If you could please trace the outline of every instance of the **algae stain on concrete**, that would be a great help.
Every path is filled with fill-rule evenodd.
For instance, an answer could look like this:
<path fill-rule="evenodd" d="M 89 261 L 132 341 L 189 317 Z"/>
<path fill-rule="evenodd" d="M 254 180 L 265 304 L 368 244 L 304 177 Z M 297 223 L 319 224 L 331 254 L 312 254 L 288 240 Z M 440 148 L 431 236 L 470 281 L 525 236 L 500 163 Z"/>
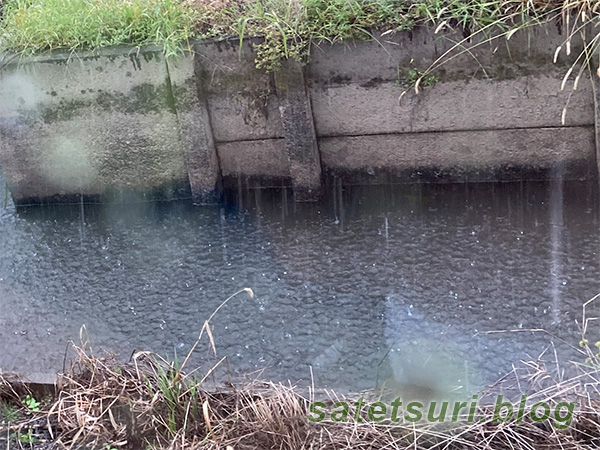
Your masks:
<path fill-rule="evenodd" d="M 49 124 L 72 120 L 79 117 L 87 111 L 96 112 L 115 112 L 129 114 L 156 114 L 164 112 L 175 114 L 175 105 L 167 80 L 160 85 L 156 86 L 150 83 L 143 83 L 134 87 L 126 94 L 119 92 L 109 92 L 101 89 L 97 91 L 95 97 L 72 99 L 61 99 L 55 104 L 43 102 L 40 98 L 24 95 L 18 97 L 15 101 L 18 106 L 15 108 L 23 122 L 28 123 L 39 121 Z M 54 98 L 59 95 L 53 90 L 49 95 Z M 89 89 L 81 93 L 91 93 Z"/>

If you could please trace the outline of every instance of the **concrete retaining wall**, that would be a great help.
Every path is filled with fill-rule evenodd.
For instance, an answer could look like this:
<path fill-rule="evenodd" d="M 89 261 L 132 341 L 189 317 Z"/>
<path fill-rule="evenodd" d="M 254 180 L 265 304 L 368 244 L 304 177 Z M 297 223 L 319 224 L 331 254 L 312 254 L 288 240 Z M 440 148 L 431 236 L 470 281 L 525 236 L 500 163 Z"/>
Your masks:
<path fill-rule="evenodd" d="M 15 201 L 78 194 L 99 195 L 122 189 L 145 191 L 152 190 L 170 196 L 175 189 L 187 190 L 185 154 L 167 70 L 163 57 L 159 51 L 147 51 L 139 55 L 116 50 L 92 57 L 79 58 L 75 55 L 68 59 L 63 55 L 26 61 L 5 67 L 0 74 L 0 161 Z"/>
<path fill-rule="evenodd" d="M 577 42 L 570 57 L 561 54 L 553 64 L 554 49 L 565 40 L 554 26 L 518 33 L 510 40 L 480 45 L 444 64 L 434 73 L 439 80 L 418 94 L 406 89 L 415 81 L 411 70 L 424 70 L 462 37 L 436 34 L 427 29 L 381 37 L 374 41 L 313 47 L 311 63 L 305 68 L 288 60 L 277 74 L 267 74 L 254 67 L 253 40 L 246 40 L 240 52 L 238 42 L 197 42 L 192 53 L 166 61 L 158 49 L 117 48 L 87 55 L 60 55 L 11 61 L 0 72 L 0 163 L 16 201 L 59 198 L 72 195 L 103 196 L 133 191 L 166 197 L 194 196 L 200 202 L 215 201 L 222 182 L 226 185 L 292 185 L 299 201 L 318 197 L 323 175 L 340 176 L 350 183 L 457 182 L 548 178 L 560 165 L 566 178 L 583 179 L 596 178 L 595 110 L 593 85 L 584 75 L 575 91 L 570 80 L 562 91 L 561 82 L 577 52 Z M 560 117 L 569 102 L 564 125 Z"/>

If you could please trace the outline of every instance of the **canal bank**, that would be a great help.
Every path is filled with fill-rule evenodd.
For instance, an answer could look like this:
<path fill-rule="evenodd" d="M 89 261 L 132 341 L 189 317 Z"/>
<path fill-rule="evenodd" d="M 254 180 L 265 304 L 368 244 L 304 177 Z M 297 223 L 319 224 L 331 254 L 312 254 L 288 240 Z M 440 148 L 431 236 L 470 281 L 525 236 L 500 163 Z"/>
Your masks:
<path fill-rule="evenodd" d="M 6 447 L 44 449 L 64 447 L 111 448 L 191 448 L 199 450 L 242 448 L 280 449 L 363 450 L 445 447 L 449 449 L 482 448 L 482 444 L 500 450 L 528 450 L 533 448 L 585 450 L 594 445 L 600 430 L 597 399 L 588 397 L 598 388 L 597 371 L 581 372 L 577 378 L 557 379 L 554 373 L 531 362 L 525 372 L 516 368 L 509 381 L 525 388 L 534 387 L 532 396 L 522 395 L 519 401 L 510 401 L 492 386 L 487 402 L 472 394 L 467 402 L 452 402 L 454 408 L 449 408 L 446 401 L 406 403 L 404 395 L 390 400 L 391 417 L 386 418 L 385 398 L 379 390 L 339 397 L 335 392 L 311 392 L 307 398 L 297 386 L 262 382 L 230 384 L 217 390 L 211 390 L 191 376 L 149 352 L 136 352 L 128 364 L 111 358 L 98 358 L 79 350 L 79 356 L 74 366 L 64 374 L 50 396 L 40 397 L 18 379 L 0 377 L 0 431 L 0 443 Z M 426 415 L 420 412 L 421 407 L 429 410 Z M 332 411 L 326 419 L 325 409 Z"/>
<path fill-rule="evenodd" d="M 582 46 L 573 38 L 571 56 L 556 51 L 567 39 L 558 26 L 548 25 L 518 31 L 508 41 L 503 38 L 490 42 L 469 41 L 467 52 L 456 46 L 463 34 L 438 32 L 427 27 L 377 37 L 373 40 L 313 46 L 307 67 L 287 59 L 274 74 L 255 67 L 257 39 L 196 42 L 184 56 L 165 58 L 160 48 L 117 47 L 90 53 L 55 53 L 49 56 L 5 58 L 0 75 L 0 162 L 16 203 L 58 200 L 75 196 L 111 198 L 130 192 L 153 198 L 193 198 L 202 203 L 216 202 L 223 188 L 292 186 L 297 200 L 312 200 L 321 194 L 323 180 L 333 176 L 348 184 L 513 181 L 552 179 L 557 172 L 565 180 L 593 180 L 597 178 L 594 88 L 585 70 L 574 87 L 577 67 L 569 72 Z M 415 93 L 415 83 L 441 57 L 444 61 Z"/>

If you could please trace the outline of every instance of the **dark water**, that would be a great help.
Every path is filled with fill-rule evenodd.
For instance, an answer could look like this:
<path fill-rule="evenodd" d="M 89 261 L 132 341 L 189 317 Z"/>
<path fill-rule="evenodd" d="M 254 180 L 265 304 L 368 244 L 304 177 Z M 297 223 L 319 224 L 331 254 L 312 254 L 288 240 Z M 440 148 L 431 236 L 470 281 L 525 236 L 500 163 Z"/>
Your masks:
<path fill-rule="evenodd" d="M 134 349 L 147 349 L 166 355 L 184 355 L 193 344 L 204 321 L 225 298 L 243 287 L 253 288 L 254 300 L 243 294 L 231 300 L 212 320 L 218 356 L 228 356 L 230 373 L 260 372 L 261 377 L 311 384 L 311 366 L 316 386 L 352 389 L 370 388 L 385 378 L 456 384 L 470 389 L 496 379 L 520 359 L 554 359 L 555 352 L 562 361 L 580 358 L 576 351 L 583 302 L 600 292 L 599 264 L 600 240 L 598 197 L 594 184 L 571 183 L 538 183 L 355 187 L 330 186 L 322 204 L 295 204 L 287 190 L 254 190 L 232 199 L 223 207 L 198 207 L 186 202 L 77 205 L 0 209 L 0 367 L 4 370 L 48 371 L 61 369 L 67 340 L 78 340 L 80 326 L 85 323 L 95 349 L 114 351 L 127 358 Z M 207 344 L 200 344 L 193 363 L 215 364 Z M 590 312 L 600 315 L 596 304 Z"/>

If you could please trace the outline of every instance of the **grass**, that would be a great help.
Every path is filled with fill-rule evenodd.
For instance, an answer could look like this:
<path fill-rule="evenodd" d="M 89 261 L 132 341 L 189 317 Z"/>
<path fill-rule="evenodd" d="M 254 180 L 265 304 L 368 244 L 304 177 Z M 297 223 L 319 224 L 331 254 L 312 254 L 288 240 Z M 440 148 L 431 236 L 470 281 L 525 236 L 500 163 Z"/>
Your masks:
<path fill-rule="evenodd" d="M 465 37 L 448 54 L 444 54 L 433 66 L 421 73 L 413 87 L 418 91 L 424 80 L 432 80 L 430 73 L 456 53 L 469 51 L 469 41 L 477 36 L 478 46 L 500 37 L 508 39 L 519 30 L 550 22 L 560 24 L 566 32 L 565 44 L 556 50 L 569 52 L 572 37 L 582 35 L 587 45 L 578 62 L 587 64 L 598 47 L 600 36 L 597 32 L 600 2 L 588 0 L 1 0 L 4 4 L 3 18 L 0 24 L 0 50 L 24 53 L 30 55 L 57 48 L 72 50 L 95 49 L 122 44 L 140 46 L 146 44 L 163 45 L 166 55 L 173 55 L 186 46 L 190 39 L 211 37 L 221 39 L 233 37 L 259 36 L 264 39 L 256 45 L 256 66 L 271 71 L 278 70 L 283 60 L 292 58 L 305 63 L 309 60 L 309 49 L 312 43 L 372 39 L 376 32 L 386 34 L 425 25 L 434 27 L 436 33 L 445 30 L 459 30 Z M 581 75 L 574 70 L 573 76 Z"/>
<path fill-rule="evenodd" d="M 559 371 L 551 372 L 538 362 L 530 362 L 515 370 L 492 394 L 507 389 L 518 389 L 534 393 L 529 400 L 548 402 L 553 409 L 564 399 L 577 402 L 571 426 L 565 429 L 554 428 L 547 423 L 535 423 L 526 417 L 521 421 L 514 418 L 504 422 L 493 422 L 493 406 L 480 405 L 476 417 L 486 418 L 482 421 L 445 424 L 372 422 L 365 413 L 358 422 L 352 410 L 346 422 L 335 422 L 329 419 L 316 423 L 308 420 L 307 412 L 310 401 L 293 386 L 267 382 L 257 382 L 210 391 L 205 390 L 200 380 L 185 374 L 173 364 L 147 352 L 137 352 L 130 363 L 122 363 L 111 357 L 98 358 L 80 348 L 77 359 L 67 374 L 62 375 L 58 395 L 49 403 L 8 425 L 0 425 L 0 445 L 3 437 L 12 432 L 13 442 L 23 444 L 52 442 L 59 448 L 135 448 L 213 450 L 219 449 L 362 450 L 420 448 L 458 450 L 489 448 L 499 450 L 565 449 L 580 450 L 593 448 L 600 439 L 600 402 L 597 397 L 600 386 L 596 371 L 581 371 L 573 379 L 560 379 Z M 340 399 L 352 404 L 360 397 L 375 399 L 377 394 L 373 392 L 338 398 L 332 391 L 324 400 L 330 407 Z M 517 411 L 518 402 L 512 408 Z"/>
<path fill-rule="evenodd" d="M 7 400 L 0 400 L 0 424 L 5 424 L 16 421 L 18 418 L 18 408 L 14 405 L 10 404 Z"/>
<path fill-rule="evenodd" d="M 195 35 L 196 11 L 176 0 L 8 0 L 4 7 L 2 25 L 2 48 L 33 54 L 57 48 L 65 48 L 71 50 L 84 48 L 95 49 L 123 44 L 141 45 L 157 43 L 163 45 L 167 54 L 175 53 L 181 44 Z"/>

